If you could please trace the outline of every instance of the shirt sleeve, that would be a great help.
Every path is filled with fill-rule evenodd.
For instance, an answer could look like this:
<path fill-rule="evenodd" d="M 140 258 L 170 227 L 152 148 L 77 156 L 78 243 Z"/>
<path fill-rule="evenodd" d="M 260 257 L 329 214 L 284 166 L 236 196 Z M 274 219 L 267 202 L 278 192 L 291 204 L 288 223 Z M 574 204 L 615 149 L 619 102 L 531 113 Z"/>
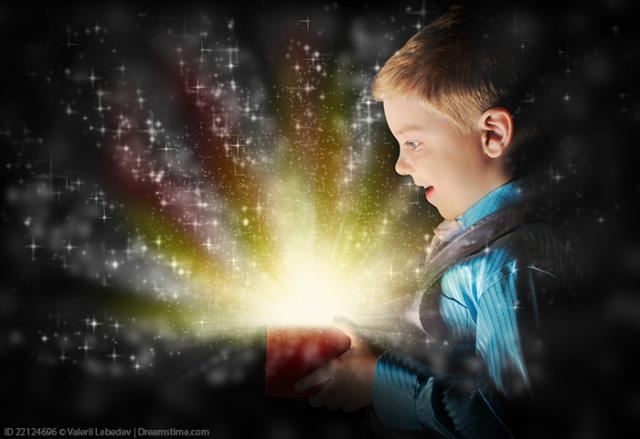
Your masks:
<path fill-rule="evenodd" d="M 478 299 L 476 329 L 475 357 L 480 365 L 476 373 L 436 373 L 426 364 L 399 352 L 385 351 L 376 364 L 374 379 L 373 400 L 375 412 L 382 422 L 392 428 L 414 430 L 431 429 L 448 438 L 512 437 L 513 435 L 503 414 L 502 405 L 510 400 L 530 397 L 531 385 L 528 368 L 538 362 L 539 328 L 541 293 L 547 294 L 555 288 L 555 275 L 530 265 L 519 270 L 515 264 L 507 267 L 484 287 Z"/>

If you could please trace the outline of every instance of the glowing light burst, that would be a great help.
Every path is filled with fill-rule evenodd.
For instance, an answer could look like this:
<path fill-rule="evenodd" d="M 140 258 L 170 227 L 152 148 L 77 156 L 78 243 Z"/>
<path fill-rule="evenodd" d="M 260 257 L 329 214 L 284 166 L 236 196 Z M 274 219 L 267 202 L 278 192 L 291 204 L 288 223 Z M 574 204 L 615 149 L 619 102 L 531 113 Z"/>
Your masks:
<path fill-rule="evenodd" d="M 421 269 L 431 213 L 415 189 L 392 172 L 396 149 L 387 136 L 381 107 L 368 96 L 368 83 L 376 69 L 372 66 L 352 67 L 348 54 L 331 54 L 327 44 L 292 19 L 290 37 L 273 51 L 279 55 L 274 69 L 275 85 L 267 85 L 252 67 L 258 62 L 250 50 L 239 46 L 233 34 L 233 21 L 227 22 L 225 35 L 216 35 L 209 20 L 202 21 L 197 32 L 177 34 L 172 29 L 152 41 L 153 70 L 131 59 L 104 58 L 94 65 L 88 56 L 76 56 L 62 79 L 71 91 L 60 100 L 64 116 L 95 142 L 101 163 L 97 175 L 83 175 L 80 184 L 50 156 L 47 173 L 11 193 L 15 204 L 34 196 L 45 203 L 57 203 L 61 197 L 76 201 L 65 224 L 48 225 L 44 217 L 28 212 L 26 248 L 35 260 L 45 245 L 70 273 L 143 295 L 150 301 L 165 303 L 174 324 L 185 328 L 191 336 L 245 336 L 266 325 L 323 325 L 339 314 L 373 326 L 389 317 L 391 306 L 411 294 L 420 285 Z M 69 31 L 65 35 L 73 40 L 72 53 L 99 43 Z"/>

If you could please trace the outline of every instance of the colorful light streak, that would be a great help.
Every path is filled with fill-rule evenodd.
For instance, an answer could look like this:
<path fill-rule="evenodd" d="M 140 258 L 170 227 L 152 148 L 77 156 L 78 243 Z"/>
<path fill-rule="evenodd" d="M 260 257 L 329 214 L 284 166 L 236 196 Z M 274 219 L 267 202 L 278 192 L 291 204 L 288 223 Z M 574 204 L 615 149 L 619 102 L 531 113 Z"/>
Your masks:
<path fill-rule="evenodd" d="M 367 87 L 375 68 L 355 68 L 346 57 L 332 53 L 316 35 L 292 22 L 288 40 L 273 50 L 278 56 L 274 85 L 266 85 L 252 69 L 252 52 L 237 45 L 230 23 L 227 35 L 215 39 L 211 25 L 195 33 L 178 36 L 171 32 L 155 43 L 152 57 L 160 67 L 145 81 L 132 60 L 108 59 L 100 69 L 83 56 L 76 59 L 77 65 L 65 69 L 68 86 L 87 99 L 62 98 L 65 116 L 80 125 L 88 138 L 95 138 L 101 160 L 98 174 L 75 185 L 51 157 L 48 172 L 16 192 L 15 198 L 28 197 L 35 188 L 41 200 L 54 204 L 64 197 L 76 199 L 72 215 L 54 237 L 38 214 L 29 214 L 27 248 L 36 260 L 46 245 L 71 273 L 144 295 L 148 301 L 165 303 L 167 312 L 150 312 L 156 318 L 167 319 L 192 337 L 246 337 L 266 326 L 329 324 L 334 316 L 341 315 L 373 328 L 390 319 L 398 300 L 410 297 L 419 284 L 427 234 L 436 219 L 417 191 L 392 172 L 397 147 L 390 143 L 380 105 L 369 99 Z M 89 43 L 71 32 L 75 45 L 66 49 L 74 52 Z M 66 191 L 59 190 L 61 174 L 66 180 Z M 113 312 L 122 312 L 128 305 L 119 304 Z M 96 241 L 97 229 L 103 236 L 101 244 Z"/>

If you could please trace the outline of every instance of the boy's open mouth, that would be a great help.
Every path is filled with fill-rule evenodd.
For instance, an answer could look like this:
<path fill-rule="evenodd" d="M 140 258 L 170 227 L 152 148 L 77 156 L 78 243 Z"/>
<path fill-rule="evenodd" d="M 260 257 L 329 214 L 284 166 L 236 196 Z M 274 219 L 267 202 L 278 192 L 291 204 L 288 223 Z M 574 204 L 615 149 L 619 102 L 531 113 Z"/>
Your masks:
<path fill-rule="evenodd" d="M 433 192 L 434 188 L 433 186 L 428 186 L 427 188 L 426 186 L 425 197 L 426 198 L 428 199 L 432 192 Z"/>

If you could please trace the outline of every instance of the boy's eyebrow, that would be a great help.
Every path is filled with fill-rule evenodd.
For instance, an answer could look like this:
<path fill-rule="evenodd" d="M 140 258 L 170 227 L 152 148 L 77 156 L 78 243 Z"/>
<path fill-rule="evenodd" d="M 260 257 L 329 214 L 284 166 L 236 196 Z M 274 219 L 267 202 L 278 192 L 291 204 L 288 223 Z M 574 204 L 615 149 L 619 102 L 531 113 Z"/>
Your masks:
<path fill-rule="evenodd" d="M 397 134 L 399 135 L 406 132 L 410 131 L 414 131 L 422 129 L 423 128 L 417 125 L 407 125 L 398 130 Z"/>

